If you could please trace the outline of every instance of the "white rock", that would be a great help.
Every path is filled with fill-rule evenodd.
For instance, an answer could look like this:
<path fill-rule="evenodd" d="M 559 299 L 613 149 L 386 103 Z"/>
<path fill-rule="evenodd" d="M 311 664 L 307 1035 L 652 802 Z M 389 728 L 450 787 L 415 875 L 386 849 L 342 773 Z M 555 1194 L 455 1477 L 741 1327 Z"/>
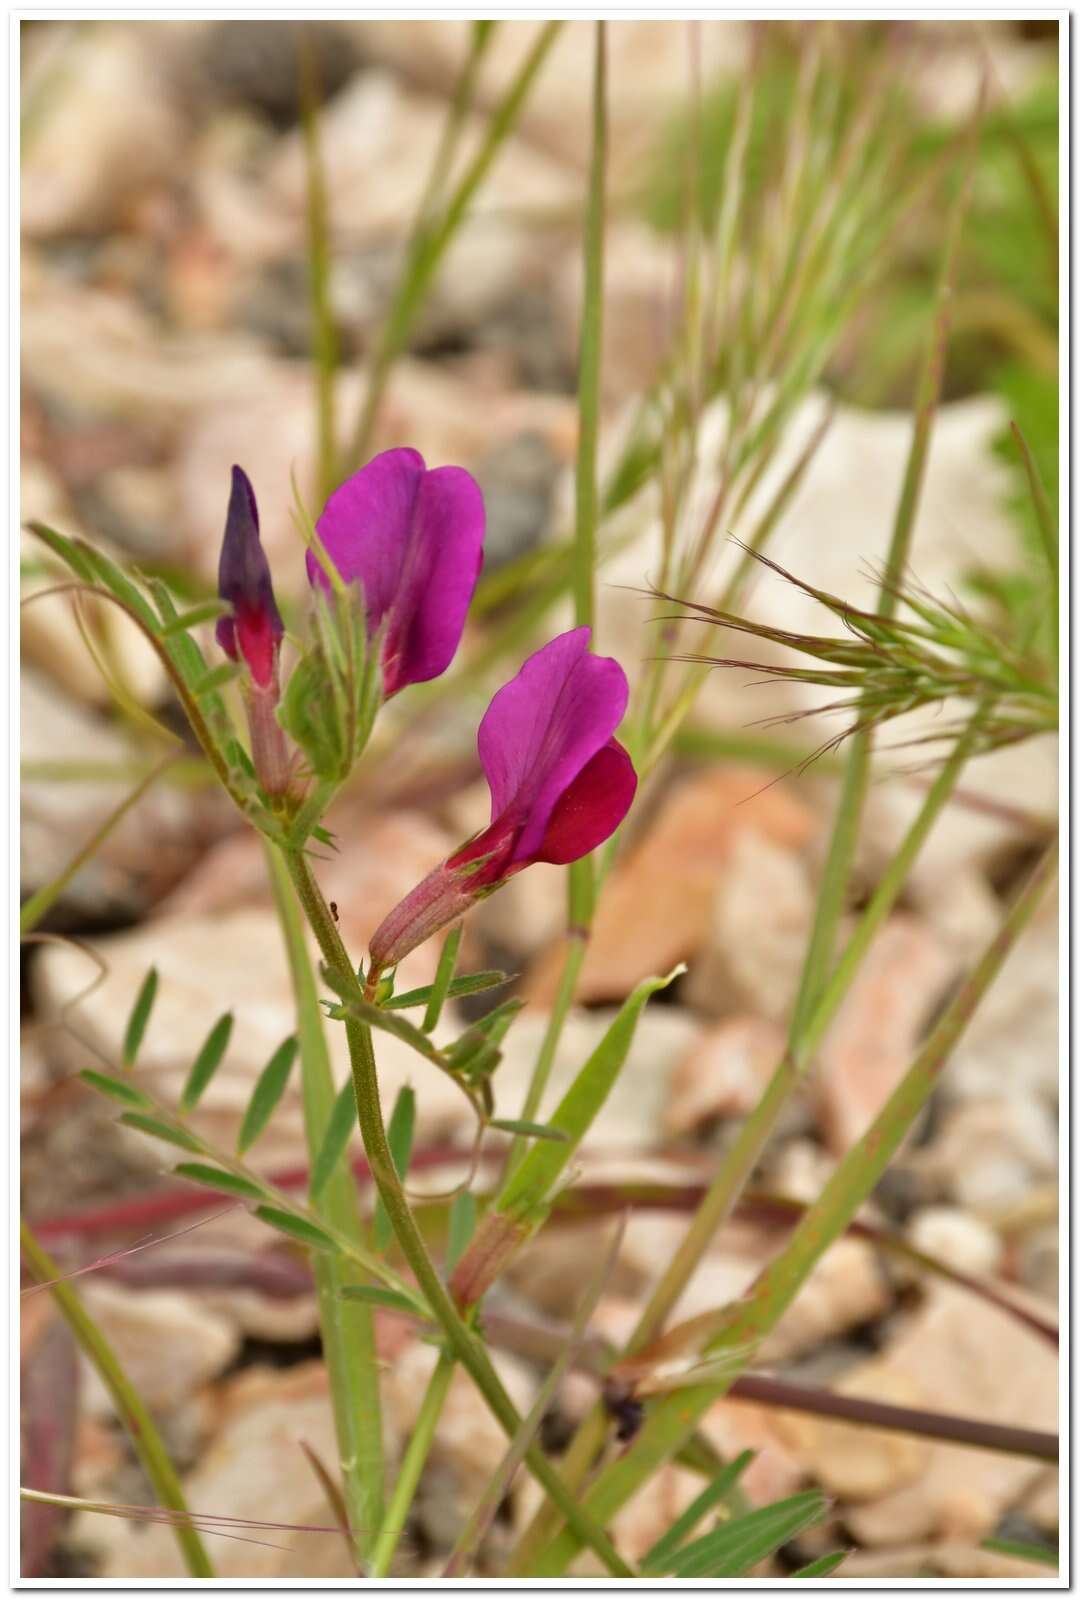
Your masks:
<path fill-rule="evenodd" d="M 1051 894 L 1006 959 L 997 978 L 983 998 L 969 1026 L 950 1059 L 945 1078 L 950 1095 L 974 1100 L 1004 1097 L 1011 1100 L 1037 1097 L 1044 1106 L 1057 1106 L 1060 1064 L 1059 1037 L 1059 897 Z"/>
<path fill-rule="evenodd" d="M 610 144 L 613 187 L 640 176 L 641 161 L 654 145 L 656 128 L 666 116 L 685 104 L 690 80 L 692 41 L 687 28 L 664 21 L 623 19 L 608 24 Z M 522 111 L 521 131 L 532 143 L 553 151 L 578 169 L 584 168 L 588 147 L 595 31 L 590 21 L 565 22 Z M 468 22 L 447 19 L 431 20 L 404 29 L 394 21 L 365 20 L 361 38 L 371 52 L 417 82 L 447 90 L 455 82 L 468 48 Z M 486 54 L 479 81 L 479 102 L 490 108 L 504 95 L 537 36 L 537 23 L 517 19 L 501 21 Z M 741 70 L 746 60 L 749 32 L 741 22 L 703 22 L 697 41 L 704 83 L 718 73 Z"/>
<path fill-rule="evenodd" d="M 171 1411 L 183 1403 L 200 1386 L 224 1371 L 239 1351 L 240 1333 L 230 1321 L 204 1306 L 195 1294 L 172 1290 L 130 1289 L 98 1277 L 84 1277 L 79 1293 L 146 1404 L 154 1411 Z M 82 1356 L 84 1384 L 82 1402 L 94 1417 L 115 1416 L 115 1406 L 95 1368 Z"/>
<path fill-rule="evenodd" d="M 1058 1136 L 1051 1114 L 1040 1100 L 1030 1096 L 966 1102 L 949 1111 L 938 1136 L 918 1154 L 918 1165 L 941 1184 L 961 1206 L 991 1218 L 1023 1202 L 1035 1180 L 1051 1175 L 1055 1171 Z"/>
<path fill-rule="evenodd" d="M 868 950 L 821 1045 L 814 1085 L 820 1101 L 830 1149 L 840 1154 L 862 1136 L 907 1071 L 927 1017 L 941 997 L 954 970 L 953 962 L 929 929 L 908 914 L 896 913 L 882 927 Z"/>
<path fill-rule="evenodd" d="M 242 1373 L 229 1385 L 217 1435 L 194 1471 L 183 1480 L 186 1499 L 192 1509 L 250 1519 L 332 1527 L 334 1522 L 320 1483 L 300 1445 L 306 1444 L 333 1473 L 337 1452 L 325 1367 L 317 1361 L 281 1371 L 256 1367 Z M 209 1537 L 208 1541 L 218 1578 L 355 1578 L 355 1570 L 340 1533 L 276 1530 L 238 1539 Z M 102 1577 L 120 1579 L 181 1578 L 186 1571 L 172 1528 L 89 1515 L 76 1522 L 77 1537 L 103 1554 Z"/>
<path fill-rule="evenodd" d="M 776 1022 L 786 1017 L 797 990 L 813 915 L 814 897 L 805 867 L 796 854 L 751 831 L 738 832 L 714 901 L 709 940 L 693 968 L 687 987 L 688 1002 L 708 1014 L 722 1016 L 745 1009 Z"/>
<path fill-rule="evenodd" d="M 132 297 L 74 285 L 43 270 L 31 276 L 21 301 L 21 356 L 27 385 L 64 414 L 82 418 L 106 418 L 172 429 L 193 414 L 202 414 L 211 408 L 240 409 L 259 391 L 266 360 L 257 342 L 240 334 L 192 334 L 164 332 Z M 220 541 L 228 483 L 227 475 L 214 517 L 215 537 Z"/>
<path fill-rule="evenodd" d="M 920 1437 L 830 1421 L 817 1416 L 779 1410 L 775 1422 L 776 1430 L 799 1459 L 829 1493 L 854 1503 L 870 1502 L 915 1482 L 928 1463 L 932 1446 Z M 879 1363 L 865 1361 L 852 1376 L 843 1379 L 835 1386 L 842 1395 L 901 1405 L 918 1405 L 920 1389 L 904 1373 L 882 1369 Z"/>
<path fill-rule="evenodd" d="M 755 1015 L 738 1015 L 707 1030 L 674 1070 L 665 1118 L 666 1131 L 675 1136 L 684 1135 L 715 1119 L 724 1120 L 748 1114 L 757 1104 L 771 1074 L 782 1057 L 786 1036 L 780 1027 Z"/>
<path fill-rule="evenodd" d="M 769 538 L 768 555 L 794 574 L 857 605 L 872 607 L 878 594 L 870 572 L 884 560 L 911 437 L 910 415 L 838 407 L 830 430 Z M 1007 511 L 1004 466 L 991 455 L 991 442 L 1009 421 L 997 398 L 982 397 L 940 407 L 914 529 L 911 564 L 922 584 L 935 594 L 958 588 L 971 569 L 1013 570 L 1016 534 Z M 650 601 L 619 586 L 638 588 L 662 571 L 662 531 L 655 494 L 649 489 L 610 521 L 611 537 L 627 540 L 605 566 L 606 581 L 598 595 L 598 634 L 636 678 L 648 656 Z M 718 728 L 744 727 L 760 718 L 817 708 L 835 698 L 835 690 L 775 681 L 746 688 L 760 673 L 718 668 L 707 678 L 694 714 Z M 972 768 L 971 784 L 1038 812 L 1054 813 L 1057 793 L 1054 740 L 1042 737 L 982 758 Z M 929 884 L 962 861 L 982 861 L 1015 835 L 1008 823 L 950 806 L 923 851 L 918 870 Z M 815 600 L 770 571 L 756 574 L 742 603 L 749 615 L 791 631 L 838 635 L 843 629 Z M 814 393 L 799 406 L 770 465 L 730 531 L 745 538 L 758 520 L 824 416 L 825 396 Z M 923 795 L 906 785 L 885 782 L 870 789 L 864 848 L 876 869 L 893 853 Z M 688 527 L 699 527 L 717 493 L 715 466 L 727 430 L 724 404 L 718 401 L 704 413 L 699 433 L 697 475 L 687 495 Z M 686 629 L 684 647 L 715 655 L 792 665 L 792 652 L 728 635 L 704 624 Z M 907 717 L 879 740 L 879 770 L 911 767 L 911 749 L 887 750 L 936 727 L 934 712 Z M 692 599 L 708 601 L 731 577 L 742 553 L 721 537 Z M 807 740 L 829 738 L 839 724 L 832 718 L 804 729 Z M 808 529 L 828 528 L 828 537 L 808 542 Z M 618 429 L 612 429 L 605 446 L 615 455 Z"/>
<path fill-rule="evenodd" d="M 505 1434 L 466 1372 L 456 1367 L 436 1433 L 431 1459 L 446 1466 L 455 1476 L 463 1511 L 467 1514 L 491 1478 L 510 1444 Z M 385 1406 L 404 1436 L 412 1432 L 438 1353 L 432 1345 L 416 1341 L 411 1343 L 386 1375 Z M 492 1358 L 506 1389 L 521 1414 L 528 1410 L 535 1395 L 536 1382 L 525 1365 L 504 1353 L 495 1353 Z"/>
<path fill-rule="evenodd" d="M 639 1019 L 627 1058 L 609 1097 L 590 1128 L 586 1142 L 593 1148 L 636 1150 L 653 1145 L 661 1128 L 671 1070 L 697 1033 L 699 1024 L 686 1011 L 654 1003 L 646 1008 Z M 548 1019 L 545 1013 L 526 1011 L 515 1023 L 505 1042 L 505 1057 L 493 1080 L 498 1114 L 509 1118 L 519 1115 Z M 571 1011 L 560 1040 L 540 1115 L 549 1115 L 614 1020 L 614 1011 Z"/>
<path fill-rule="evenodd" d="M 939 1282 L 930 1287 L 924 1306 L 875 1363 L 882 1373 L 904 1375 L 913 1383 L 921 1407 L 1015 1426 L 1056 1430 L 1058 1402 L 1057 1358 L 1050 1345 L 1007 1312 L 958 1288 Z M 846 1517 L 850 1530 L 861 1543 L 879 1545 L 938 1537 L 976 1542 L 990 1533 L 1002 1513 L 1034 1483 L 1042 1469 L 1034 1460 L 950 1444 L 934 1444 L 925 1467 L 918 1479 L 873 1503 L 851 1509 Z"/>
<path fill-rule="evenodd" d="M 979 1275 L 992 1275 L 1001 1263 L 1003 1251 L 1001 1240 L 995 1232 L 977 1217 L 962 1209 L 948 1206 L 929 1206 L 917 1212 L 908 1225 L 907 1234 L 914 1247 L 941 1260 L 958 1271 Z"/>

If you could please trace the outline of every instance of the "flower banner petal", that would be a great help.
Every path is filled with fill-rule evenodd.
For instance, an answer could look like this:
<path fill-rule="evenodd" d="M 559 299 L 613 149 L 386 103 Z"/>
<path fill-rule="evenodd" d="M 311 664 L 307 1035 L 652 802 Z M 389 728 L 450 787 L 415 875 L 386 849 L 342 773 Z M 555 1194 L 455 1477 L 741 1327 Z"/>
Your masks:
<path fill-rule="evenodd" d="M 492 819 L 509 815 L 521 827 L 513 859 L 526 860 L 536 853 L 558 799 L 590 761 L 607 744 L 625 711 L 629 691 L 625 675 L 617 661 L 589 654 L 590 628 L 582 627 L 561 635 L 528 659 L 515 678 L 494 696 L 478 732 L 478 753 L 492 793 Z"/>

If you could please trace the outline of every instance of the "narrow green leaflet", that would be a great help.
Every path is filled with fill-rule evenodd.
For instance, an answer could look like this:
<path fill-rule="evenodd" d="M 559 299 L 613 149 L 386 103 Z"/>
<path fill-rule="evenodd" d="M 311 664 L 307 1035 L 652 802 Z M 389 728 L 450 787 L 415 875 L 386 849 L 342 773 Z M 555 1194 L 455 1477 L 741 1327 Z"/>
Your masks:
<path fill-rule="evenodd" d="M 134 1065 L 138 1055 L 156 996 L 158 981 L 157 969 L 152 966 L 143 982 L 128 1021 L 122 1048 L 122 1057 L 125 1067 L 130 1068 Z"/>
<path fill-rule="evenodd" d="M 444 941 L 422 1024 L 423 1030 L 430 1034 L 437 1024 L 453 978 L 461 942 L 463 928 L 461 924 L 452 929 Z"/>
<path fill-rule="evenodd" d="M 234 663 L 226 662 L 207 671 L 191 685 L 192 692 L 199 699 L 214 693 L 238 678 L 241 674 L 240 670 Z"/>
<path fill-rule="evenodd" d="M 175 1174 L 203 1185 L 243 1199 L 264 1200 L 265 1192 L 257 1184 L 235 1174 L 195 1162 L 183 1162 L 176 1165 Z"/>
<path fill-rule="evenodd" d="M 399 1090 L 387 1129 L 387 1139 L 398 1176 L 403 1179 L 407 1172 L 412 1149 L 416 1115 L 416 1096 L 411 1086 L 405 1085 Z M 387 1249 L 393 1236 L 393 1228 L 380 1197 L 376 1202 L 373 1226 L 374 1246 L 382 1253 Z"/>
<path fill-rule="evenodd" d="M 159 631 L 158 620 L 149 602 L 132 581 L 100 550 L 80 541 L 80 550 L 99 582 L 141 619 L 149 631 L 156 635 Z"/>
<path fill-rule="evenodd" d="M 427 1309 L 420 1301 L 411 1299 L 406 1294 L 368 1284 L 346 1284 L 341 1291 L 341 1297 L 428 1320 L 430 1318 Z"/>
<path fill-rule="evenodd" d="M 80 581 L 89 583 L 94 581 L 94 573 L 82 553 L 71 540 L 42 522 L 32 521 L 26 525 L 39 538 L 64 562 Z"/>
<path fill-rule="evenodd" d="M 312 1167 L 309 1182 L 309 1193 L 313 1203 L 319 1198 L 347 1148 L 351 1136 L 356 1126 L 356 1109 L 353 1085 L 350 1078 L 343 1086 L 336 1098 L 326 1128 L 322 1143 Z"/>
<path fill-rule="evenodd" d="M 181 1148 L 201 1153 L 203 1147 L 198 1140 L 180 1128 L 159 1120 L 154 1117 L 136 1112 L 125 1112 L 119 1119 L 121 1123 Z"/>
<path fill-rule="evenodd" d="M 647 1553 L 642 1562 L 642 1571 L 662 1571 L 681 1545 L 706 1514 L 722 1501 L 734 1486 L 754 1458 L 753 1451 L 745 1450 L 710 1482 Z"/>
<path fill-rule="evenodd" d="M 140 1108 L 151 1109 L 151 1102 L 143 1094 L 128 1082 L 90 1069 L 85 1069 L 79 1074 L 82 1079 L 101 1092 L 122 1103 Z"/>
<path fill-rule="evenodd" d="M 284 1092 L 298 1051 L 298 1040 L 291 1036 L 279 1046 L 258 1079 L 245 1113 L 238 1137 L 237 1152 L 244 1155 L 265 1128 Z"/>
<path fill-rule="evenodd" d="M 473 994 L 502 985 L 510 980 L 508 974 L 495 970 L 489 970 L 452 978 L 446 997 L 451 998 Z M 382 1002 L 383 1008 L 388 1010 L 414 1008 L 428 1005 L 435 989 L 432 984 L 390 997 Z"/>
<path fill-rule="evenodd" d="M 165 622 L 161 630 L 161 637 L 170 638 L 174 635 L 184 633 L 195 626 L 214 620 L 223 614 L 226 608 L 222 601 L 216 599 L 207 601 L 184 612 L 177 614 Z"/>
<path fill-rule="evenodd" d="M 665 977 L 648 979 L 638 984 L 623 1005 L 612 1024 L 549 1119 L 550 1128 L 565 1138 L 560 1144 L 547 1139 L 536 1143 L 515 1169 L 494 1207 L 499 1214 L 526 1214 L 543 1203 L 606 1100 L 627 1057 L 639 1017 L 650 996 L 666 987 L 685 969 L 680 965 Z"/>
<path fill-rule="evenodd" d="M 257 1208 L 254 1214 L 270 1226 L 308 1247 L 337 1253 L 337 1246 L 332 1238 L 313 1223 L 292 1214 L 264 1204 Z"/>
<path fill-rule="evenodd" d="M 180 1098 L 180 1108 L 185 1114 L 194 1109 L 224 1058 L 233 1029 L 233 1015 L 225 1012 L 215 1023 L 205 1041 L 191 1069 Z"/>
<path fill-rule="evenodd" d="M 548 1125 L 526 1120 L 519 1120 L 507 1118 L 494 1118 L 488 1124 L 493 1128 L 527 1138 L 548 1140 L 561 1143 L 567 1143 L 569 1136 L 565 1131 Z"/>

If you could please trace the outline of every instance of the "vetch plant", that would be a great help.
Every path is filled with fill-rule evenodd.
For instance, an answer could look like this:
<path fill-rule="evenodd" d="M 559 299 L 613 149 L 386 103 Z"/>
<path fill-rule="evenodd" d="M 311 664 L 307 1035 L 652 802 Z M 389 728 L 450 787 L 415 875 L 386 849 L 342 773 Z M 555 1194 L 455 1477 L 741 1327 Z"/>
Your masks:
<path fill-rule="evenodd" d="M 332 1484 L 358 1574 L 377 1579 L 391 1571 L 454 1375 L 464 1372 L 509 1439 L 506 1457 L 462 1535 L 447 1574 L 464 1575 L 518 1466 L 533 1474 L 543 1499 L 508 1564 L 511 1576 L 560 1575 L 583 1547 L 613 1577 L 736 1578 L 828 1514 L 817 1490 L 752 1510 L 738 1485 L 749 1456 L 723 1462 L 696 1425 L 736 1382 L 831 1242 L 848 1229 L 938 1081 L 950 1052 L 1054 878 L 1055 853 L 1047 849 L 887 1102 L 743 1298 L 678 1322 L 677 1303 L 743 1191 L 784 1106 L 814 1066 L 817 1047 L 970 758 L 1056 726 L 1055 674 L 1035 642 L 923 593 L 904 576 L 942 375 L 955 263 L 979 118 L 967 129 L 916 401 L 911 446 L 876 611 L 802 584 L 846 629 L 840 638 L 785 635 L 742 614 L 741 585 L 824 436 L 819 429 L 747 533 L 744 563 L 720 596 L 703 590 L 710 546 L 738 520 L 775 455 L 792 412 L 824 370 L 869 275 L 928 178 L 904 172 L 904 132 L 889 119 L 888 52 L 882 51 L 861 102 L 841 104 L 832 35 L 816 33 L 801 60 L 775 184 L 756 182 L 750 160 L 758 85 L 752 69 L 737 92 L 716 217 L 698 205 L 700 147 L 688 153 L 684 289 L 664 370 L 606 493 L 598 486 L 607 148 L 607 35 L 598 24 L 587 202 L 574 541 L 541 556 L 539 592 L 475 658 L 522 661 L 548 603 L 571 591 L 576 626 L 537 647 L 489 702 L 476 744 L 491 800 L 489 823 L 432 869 L 380 923 L 361 966 L 318 882 L 325 851 L 350 845 L 327 830 L 327 811 L 363 756 L 386 704 L 446 675 L 458 650 L 482 569 L 485 516 L 480 487 L 460 465 L 429 466 L 414 447 L 388 449 L 336 484 L 332 406 L 320 403 L 320 515 L 296 507 L 309 581 L 302 615 L 278 608 L 251 482 L 233 468 L 215 599 L 180 611 L 166 582 L 125 572 L 87 542 L 35 528 L 73 575 L 67 588 L 119 606 L 148 639 L 168 673 L 211 771 L 261 837 L 289 964 L 297 1028 L 266 1063 L 229 1150 L 200 1132 L 198 1106 L 229 1053 L 231 1017 L 213 1023 L 174 1106 L 134 1077 L 159 983 L 150 973 L 130 1017 L 117 1068 L 83 1076 L 118 1105 L 122 1120 L 177 1151 L 179 1177 L 242 1203 L 311 1262 L 339 1453 Z M 637 984 L 552 1107 L 545 1090 L 585 956 L 592 914 L 642 777 L 658 768 L 716 656 L 694 644 L 716 625 L 790 645 L 804 660 L 767 670 L 836 689 L 852 723 L 843 788 L 789 1035 L 768 1087 L 695 1193 L 684 1237 L 658 1274 L 625 1349 L 600 1348 L 589 1368 L 602 1396 L 558 1461 L 539 1444 L 543 1407 L 585 1335 L 607 1266 L 585 1294 L 534 1408 L 522 1418 L 491 1360 L 500 1313 L 486 1298 L 514 1254 L 575 1196 L 576 1159 L 623 1071 L 643 1009 L 682 969 Z M 468 1025 L 452 1022 L 452 1001 L 504 983 L 504 973 L 456 971 L 463 917 L 520 872 L 540 861 L 568 867 L 567 958 L 524 1105 L 504 1105 L 498 1067 L 522 1000 L 509 998 Z M 479 24 L 370 374 L 356 439 L 366 454 L 388 377 L 444 255 L 560 26 L 540 29 L 483 142 L 449 198 L 436 192 L 456 151 L 492 24 Z M 658 588 L 685 596 L 631 704 L 624 666 L 592 649 L 603 514 L 646 484 L 659 493 L 663 539 Z M 876 730 L 927 703 L 949 706 L 946 753 L 916 819 L 857 914 L 843 919 Z M 450 1077 L 476 1113 L 474 1158 L 456 1196 L 418 1207 L 407 1190 L 423 1076 L 432 1069 Z M 393 1481 L 384 1454 L 375 1312 L 407 1317 L 439 1350 L 410 1441 Z M 634 1568 L 612 1538 L 612 1517 L 671 1458 L 704 1474 L 707 1486 Z M 255 1157 L 296 1069 L 309 1159 L 305 1196 L 271 1181 Z M 703 448 L 702 409 L 718 397 L 728 406 L 709 506 L 694 522 L 689 488 Z M 416 1079 L 384 1117 L 375 1041 L 385 1032 L 414 1053 Z M 437 934 L 446 934 L 432 983 L 398 993 L 398 963 Z M 161 1499 L 178 1518 L 187 1512 L 155 1432 L 148 1451 Z M 109 1349 L 85 1335 L 134 1428 L 144 1426 Z M 378 1200 L 369 1213 L 354 1175 L 357 1126 Z M 327 1035 L 337 1026 L 347 1041 L 351 1077 L 335 1084 Z M 501 1158 L 491 1128 L 515 1134 L 500 1176 L 486 1188 L 477 1175 Z M 183 1543 L 193 1574 L 209 1574 L 191 1519 Z M 923 1431 L 956 1439 L 957 1418 L 920 1416 Z M 86 1335 L 74 1289 L 56 1295 L 63 1314 Z M 54 1270 L 28 1232 L 26 1256 L 39 1278 Z M 330 392 L 332 340 L 321 339 L 323 402 Z M 828 1554 L 794 1575 L 828 1576 L 841 1556 Z M 1056 530 L 1043 539 L 1056 594 Z M 786 1384 L 775 1402 L 797 1405 L 798 1385 Z"/>

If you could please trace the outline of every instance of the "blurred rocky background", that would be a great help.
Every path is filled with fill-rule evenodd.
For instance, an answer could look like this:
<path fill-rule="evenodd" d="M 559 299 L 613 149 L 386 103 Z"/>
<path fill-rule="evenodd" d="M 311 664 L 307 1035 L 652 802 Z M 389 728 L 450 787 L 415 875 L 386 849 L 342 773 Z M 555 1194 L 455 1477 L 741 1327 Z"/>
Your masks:
<path fill-rule="evenodd" d="M 300 55 L 317 81 L 331 231 L 330 295 L 343 353 L 339 410 L 349 428 L 465 50 L 465 22 L 23 22 L 21 330 L 23 511 L 161 575 L 195 600 L 213 584 L 232 462 L 253 478 L 277 585 L 296 619 L 304 584 L 288 478 L 313 495 L 315 432 Z M 793 688 L 749 699 L 744 674 L 715 674 L 707 683 L 689 740 L 645 788 L 604 902 L 554 1077 L 565 1083 L 634 982 L 684 959 L 689 973 L 644 1015 L 627 1069 L 591 1140 L 581 1179 L 599 1183 L 652 1174 L 677 1187 L 705 1179 L 775 1064 L 810 922 L 837 781 L 828 760 L 775 783 L 785 760 L 714 755 L 708 737 L 742 735 L 760 715 L 805 708 Z M 232 1139 L 256 1074 L 292 1024 L 289 979 L 259 848 L 189 749 L 151 786 L 62 895 L 24 955 L 23 1190 L 26 1215 L 69 1266 L 147 1234 L 139 1204 L 174 1189 L 159 1147 L 123 1129 L 75 1073 L 118 1054 L 125 1018 L 150 964 L 161 992 L 138 1068 L 159 1093 L 176 1092 L 212 1020 L 226 1008 L 237 1016 L 230 1054 L 199 1111 L 204 1129 Z M 405 443 L 476 472 L 488 501 L 490 574 L 566 535 L 575 439 L 581 220 L 592 64 L 588 24 L 567 24 L 445 263 L 386 398 L 375 447 Z M 1056 30 L 1053 24 L 903 24 L 896 48 L 927 131 L 966 117 L 983 53 L 991 62 L 990 103 L 1015 115 L 1024 153 L 999 138 L 980 160 L 949 374 L 915 537 L 917 575 L 933 590 L 1022 583 L 1031 530 L 1004 432 L 1017 416 L 1056 483 L 1056 286 L 1040 262 L 1023 165 L 1029 155 L 1056 193 Z M 236 1208 L 178 1239 L 82 1278 L 85 1295 L 164 1428 L 193 1507 L 298 1524 L 333 1520 L 300 1442 L 332 1460 L 332 1428 L 313 1297 L 302 1264 Z M 1048 905 L 1015 953 L 866 1215 L 922 1250 L 1053 1318 L 1057 1303 L 1057 905 Z M 1056 750 L 1047 738 L 972 764 L 826 1039 L 813 1075 L 753 1180 L 755 1188 L 808 1200 L 865 1126 L 970 961 L 1056 817 Z M 820 1548 L 851 1547 L 850 1576 L 1012 1577 L 1017 1563 L 978 1548 L 989 1534 L 1056 1542 L 1056 1473 L 1036 1463 L 730 1401 L 708 1419 L 718 1449 L 758 1451 L 745 1484 L 757 1503 L 820 1482 L 836 1504 Z M 768 1369 L 864 1396 L 1032 1427 L 1056 1427 L 1057 1363 L 1049 1343 L 997 1306 L 851 1237 L 832 1250 L 761 1356 Z M 23 611 L 23 897 L 48 883 L 170 745 L 181 723 L 156 660 L 124 622 L 52 596 Z M 926 284 L 940 240 L 916 234 L 792 428 L 770 482 L 782 478 L 830 402 L 834 424 L 777 528 L 770 553 L 816 583 L 860 602 L 886 545 L 907 447 Z M 620 437 L 635 396 L 653 379 L 680 266 L 663 154 L 687 123 L 688 30 L 678 22 L 617 22 L 610 27 L 611 155 L 604 374 L 606 450 Z M 342 849 L 320 872 L 353 951 L 412 884 L 485 817 L 472 736 L 489 690 L 515 670 L 535 635 L 524 623 L 491 673 L 424 709 L 401 707 L 331 819 Z M 27 1466 L 61 1491 L 137 1504 L 148 1494 L 105 1395 L 74 1355 L 45 1294 L 25 1301 L 22 1348 Z M 528 1002 L 496 1079 L 500 1110 L 517 1113 L 558 977 L 564 876 L 537 866 L 483 905 L 467 925 L 468 961 L 513 971 Z M 435 1575 L 504 1447 L 481 1402 L 458 1378 L 402 1551 L 400 1574 Z M 180 1574 L 170 1530 L 86 1515 L 28 1521 L 25 1574 L 133 1579 Z M 619 550 L 602 575 L 598 644 L 637 677 L 652 647 L 639 587 L 656 571 L 657 509 L 645 496 L 621 513 Z M 511 1315 L 558 1319 L 590 1275 L 603 1225 L 552 1226 L 520 1258 L 498 1296 Z M 406 1079 L 418 1088 L 418 1147 L 452 1151 L 430 1187 L 450 1187 L 471 1137 L 462 1099 L 393 1040 L 380 1041 L 386 1102 Z M 686 1225 L 682 1215 L 636 1210 L 594 1328 L 617 1339 Z M 269 1546 L 214 1540 L 221 1577 L 316 1578 L 351 1574 L 339 1537 L 289 1532 Z M 738 1295 L 778 1241 L 774 1229 L 744 1218 L 723 1231 L 679 1308 L 689 1315 Z M 858 881 L 869 892 L 920 800 L 926 772 L 883 761 L 869 799 Z M 391 1456 L 408 1435 L 433 1351 L 390 1316 L 383 1327 Z M 693 1477 L 670 1466 L 615 1527 L 627 1555 L 641 1554 L 696 1491 Z M 698 68 L 720 104 L 759 45 L 760 24 L 706 23 Z M 467 144 L 475 147 L 535 28 L 507 22 L 485 56 Z M 291 1097 L 259 1150 L 268 1172 L 305 1162 L 299 1099 Z M 817 625 L 803 595 L 768 577 L 754 599 L 779 626 Z M 533 1500 L 520 1480 L 490 1535 L 483 1570 L 492 1575 Z M 555 1450 L 591 1396 L 579 1377 L 566 1381 L 544 1435 Z M 498 1354 L 508 1388 L 526 1408 L 542 1375 L 521 1353 Z M 42 546 L 22 534 L 23 596 L 56 581 Z M 473 624 L 468 647 L 478 651 L 521 600 L 512 589 Z M 93 1220 L 121 1202 L 135 1206 L 126 1225 Z M 429 981 L 435 955 L 419 951 L 415 981 Z M 46 1422 L 62 1435 L 52 1452 L 36 1448 Z"/>

